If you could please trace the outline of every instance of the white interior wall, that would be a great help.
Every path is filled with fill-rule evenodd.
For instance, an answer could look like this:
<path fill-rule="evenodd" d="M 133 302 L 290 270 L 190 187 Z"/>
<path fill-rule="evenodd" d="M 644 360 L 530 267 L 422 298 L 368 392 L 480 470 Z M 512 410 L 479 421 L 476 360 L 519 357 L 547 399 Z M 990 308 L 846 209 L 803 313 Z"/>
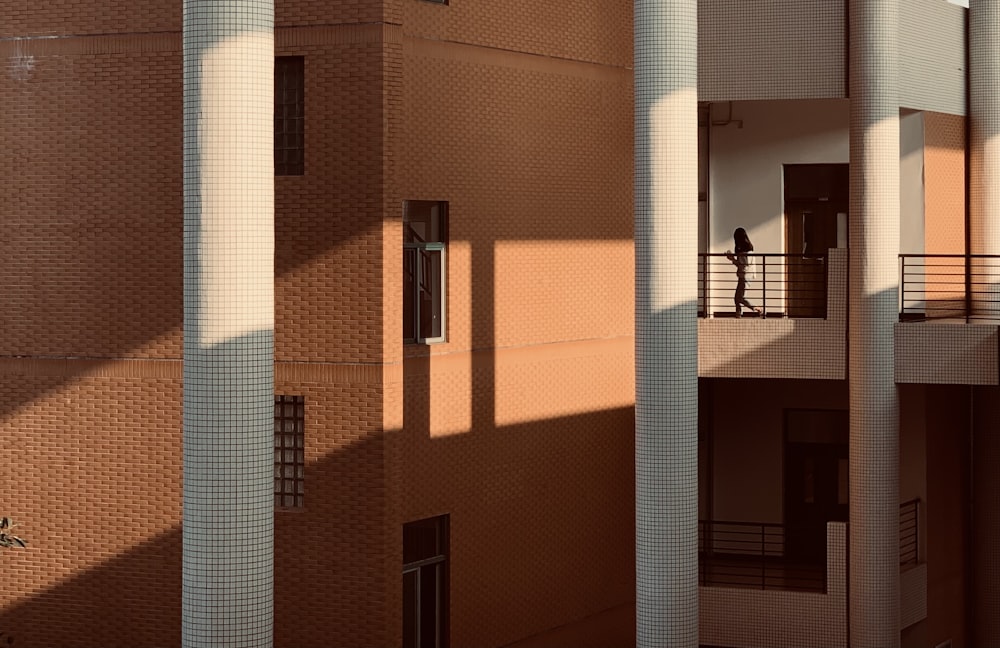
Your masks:
<path fill-rule="evenodd" d="M 732 232 L 738 227 L 746 228 L 758 253 L 783 253 L 784 247 L 783 164 L 849 163 L 849 102 L 844 100 L 733 101 L 731 114 L 728 103 L 713 104 L 710 138 L 708 251 L 718 253 L 733 248 Z M 924 252 L 923 116 L 921 112 L 903 111 L 900 123 L 901 252 L 918 254 Z"/>
<path fill-rule="evenodd" d="M 903 110 L 900 116 L 900 253 L 915 254 L 924 254 L 924 121 L 922 112 Z"/>
<path fill-rule="evenodd" d="M 710 199 L 709 252 L 722 252 L 733 247 L 733 231 L 738 227 L 745 227 L 758 253 L 780 253 L 784 252 L 783 197 L 783 164 L 849 163 L 848 123 L 849 103 L 845 100 L 825 100 L 740 101 L 732 103 L 732 124 L 719 124 L 728 113 L 728 104 L 713 104 L 713 124 L 710 134 Z"/>
<path fill-rule="evenodd" d="M 783 522 L 783 460 L 784 412 L 786 408 L 847 410 L 848 406 L 848 392 L 844 381 L 721 379 L 714 382 L 713 389 L 714 474 L 715 478 L 713 517 L 717 520 L 776 523 Z"/>

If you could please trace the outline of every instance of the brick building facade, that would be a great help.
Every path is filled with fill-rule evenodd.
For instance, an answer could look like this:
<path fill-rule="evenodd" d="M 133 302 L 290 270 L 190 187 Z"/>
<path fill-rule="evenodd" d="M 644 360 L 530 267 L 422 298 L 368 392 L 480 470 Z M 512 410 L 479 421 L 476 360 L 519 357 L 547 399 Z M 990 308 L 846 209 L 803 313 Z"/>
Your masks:
<path fill-rule="evenodd" d="M 275 513 L 275 646 L 389 646 L 401 642 L 403 523 L 432 516 L 450 515 L 451 644 L 500 645 L 632 600 L 631 223 L 630 10 L 591 3 L 569 21 L 553 3 L 499 7 L 418 2 L 291 2 L 276 5 L 276 55 L 304 58 L 305 173 L 275 177 L 275 392 L 305 401 L 305 476 L 303 505 Z M 2 356 L 5 461 L 4 502 L 30 540 L 30 550 L 7 555 L 0 627 L 24 646 L 166 646 L 180 641 L 182 170 L 181 3 L 46 4 L 45 8 L 8 2 L 2 11 L 3 211 L 7 220 Z M 403 345 L 402 217 L 405 200 L 447 201 L 447 341 L 432 345 Z"/>
<path fill-rule="evenodd" d="M 275 431 L 274 646 L 622 646 L 636 643 L 636 575 L 658 571 L 636 553 L 636 295 L 648 269 L 636 266 L 636 150 L 633 3 L 449 0 L 275 0 L 274 351 Z M 698 116 L 698 154 L 680 167 L 698 191 L 683 193 L 685 238 L 698 229 L 697 332 L 676 345 L 697 361 L 698 388 L 681 396 L 692 418 L 685 475 L 698 474 L 697 503 L 700 562 L 697 628 L 690 601 L 640 611 L 640 635 L 682 622 L 689 642 L 743 647 L 847 644 L 849 632 L 900 636 L 901 646 L 988 645 L 995 639 L 996 515 L 997 317 L 950 316 L 967 300 L 971 223 L 998 219 L 969 213 L 972 188 L 993 184 L 988 171 L 969 170 L 974 149 L 963 66 L 968 49 L 996 50 L 993 40 L 969 41 L 967 10 L 944 0 L 907 0 L 899 14 L 897 56 L 899 168 L 892 150 L 871 172 L 900 174 L 899 246 L 879 242 L 881 259 L 908 255 L 927 281 L 930 255 L 956 255 L 938 264 L 961 277 L 937 295 L 884 275 L 900 306 L 880 315 L 883 363 L 895 373 L 867 391 L 850 382 L 849 349 L 864 341 L 862 327 L 849 325 L 850 272 L 848 208 L 831 210 L 821 252 L 808 250 L 813 211 L 794 211 L 793 202 L 837 203 L 827 194 L 789 194 L 790 179 L 814 169 L 845 177 L 852 158 L 850 52 L 864 44 L 842 1 L 682 0 L 699 14 L 685 52 L 698 68 L 685 119 Z M 0 630 L 23 646 L 172 646 L 181 644 L 184 259 L 184 112 L 182 3 L 0 0 L 0 178 L 0 214 L 7 222 L 0 260 L 0 444 L 2 513 L 14 517 L 30 547 L 3 553 Z M 899 402 L 899 418 L 873 430 L 898 442 L 898 456 L 861 457 L 899 475 L 899 495 L 877 494 L 879 533 L 852 535 L 846 504 L 878 489 L 848 490 L 846 453 L 851 386 Z M 773 274 L 750 289 L 768 317 L 731 318 L 732 267 L 713 275 L 736 227 L 746 227 Z M 919 515 L 895 596 L 851 574 L 848 556 L 892 549 L 899 499 Z M 780 550 L 759 542 L 761 587 L 720 580 L 726 523 L 781 535 Z M 837 500 L 812 547 L 790 540 L 795 492 L 813 500 L 820 490 Z M 806 591 L 766 582 L 767 566 L 819 545 L 819 582 Z M 821 269 L 817 313 L 796 315 L 791 257 Z M 849 611 L 862 595 L 899 611 L 899 625 Z M 667 497 L 647 518 L 669 525 L 682 506 Z M 653 558 L 694 575 L 695 564 L 653 551 Z M 895 6 L 885 0 L 852 1 L 864 9 Z M 823 448 L 795 465 L 803 443 Z"/>

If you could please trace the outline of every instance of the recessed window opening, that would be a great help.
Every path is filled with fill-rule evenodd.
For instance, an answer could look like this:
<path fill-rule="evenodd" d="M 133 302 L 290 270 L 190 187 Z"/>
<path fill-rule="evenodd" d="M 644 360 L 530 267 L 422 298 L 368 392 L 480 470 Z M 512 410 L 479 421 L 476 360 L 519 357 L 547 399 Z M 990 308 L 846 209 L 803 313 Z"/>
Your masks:
<path fill-rule="evenodd" d="M 283 176 L 304 175 L 304 56 L 289 56 L 275 58 L 274 77 L 274 159 L 275 175 Z"/>
<path fill-rule="evenodd" d="M 404 205 L 403 225 L 404 229 L 403 280 L 404 341 L 408 343 L 430 343 L 445 341 L 446 285 L 447 201 L 406 201 Z"/>
<path fill-rule="evenodd" d="M 449 515 L 443 515 L 405 524 L 403 529 L 403 648 L 448 648 L 448 589 Z"/>

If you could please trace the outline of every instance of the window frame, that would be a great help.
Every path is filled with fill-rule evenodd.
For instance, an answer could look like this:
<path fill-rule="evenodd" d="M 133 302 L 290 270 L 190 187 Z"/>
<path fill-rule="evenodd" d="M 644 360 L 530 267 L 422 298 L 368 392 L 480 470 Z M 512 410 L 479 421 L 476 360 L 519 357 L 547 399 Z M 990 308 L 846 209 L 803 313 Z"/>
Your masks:
<path fill-rule="evenodd" d="M 306 408 L 306 398 L 302 395 L 275 394 L 274 399 L 275 403 L 273 440 L 275 456 L 280 452 L 281 460 L 274 460 L 274 511 L 299 511 L 304 509 L 305 482 Z M 284 429 L 279 429 L 279 422 L 292 421 L 294 429 L 290 432 Z M 293 407 L 293 416 L 285 416 L 283 407 Z M 287 467 L 292 467 L 293 477 L 286 477 L 284 473 Z M 286 452 L 293 452 L 292 462 L 285 462 Z M 288 492 L 284 488 L 286 481 L 292 482 L 292 491 Z M 285 446 L 286 438 L 292 438 L 292 446 Z M 286 498 L 291 498 L 293 504 L 285 504 Z M 301 483 L 301 493 L 297 487 Z M 297 416 L 301 411 L 301 419 Z"/>
<path fill-rule="evenodd" d="M 306 155 L 305 151 L 306 129 L 305 123 L 306 115 L 306 84 L 305 57 L 301 55 L 274 56 L 274 87 L 273 128 L 274 132 L 273 155 L 274 176 L 305 176 Z M 289 103 L 284 101 L 287 88 L 283 86 L 279 87 L 279 83 L 288 77 L 287 69 L 295 68 L 297 80 L 301 82 L 294 102 L 300 106 L 299 115 L 290 119 L 301 121 L 301 133 L 295 133 L 299 139 L 297 147 L 285 147 L 285 138 L 287 131 L 282 127 L 279 132 L 278 123 L 284 125 L 289 121 L 283 111 L 279 119 L 278 111 Z M 302 159 L 294 165 L 285 159 L 284 151 L 298 150 Z M 282 156 L 278 155 L 281 150 Z"/>
<path fill-rule="evenodd" d="M 432 648 L 445 648 L 449 647 L 450 575 L 450 514 L 445 514 L 403 524 L 403 536 L 404 540 L 403 555 L 406 555 L 405 539 L 406 535 L 405 530 L 408 525 L 433 521 L 436 526 L 440 545 L 435 554 L 422 557 L 402 565 L 403 603 L 403 645 L 407 648 L 429 648 L 422 644 L 422 631 L 423 577 L 430 567 L 435 581 L 435 599 L 431 604 L 435 605 L 434 621 L 435 625 L 435 635 Z M 414 574 L 413 627 L 414 638 L 406 637 L 405 609 L 407 605 L 406 586 L 406 576 Z"/>
<path fill-rule="evenodd" d="M 448 201 L 438 200 L 405 200 L 404 205 L 404 214 L 403 223 L 405 228 L 408 221 L 406 215 L 410 203 L 435 203 L 441 208 L 440 241 L 431 241 L 409 242 L 404 239 L 403 246 L 403 271 L 404 281 L 403 290 L 406 291 L 405 281 L 408 250 L 414 251 L 414 280 L 411 297 L 413 303 L 412 322 L 414 337 L 406 337 L 406 326 L 404 320 L 404 344 L 438 344 L 447 342 L 448 276 L 447 250 L 449 207 Z M 422 254 L 430 252 L 439 254 L 440 291 L 439 300 L 440 335 L 433 337 L 421 337 L 420 324 L 421 319 L 420 286 L 424 271 L 424 265 L 420 262 Z M 405 319 L 406 309 L 404 305 L 403 311 Z"/>

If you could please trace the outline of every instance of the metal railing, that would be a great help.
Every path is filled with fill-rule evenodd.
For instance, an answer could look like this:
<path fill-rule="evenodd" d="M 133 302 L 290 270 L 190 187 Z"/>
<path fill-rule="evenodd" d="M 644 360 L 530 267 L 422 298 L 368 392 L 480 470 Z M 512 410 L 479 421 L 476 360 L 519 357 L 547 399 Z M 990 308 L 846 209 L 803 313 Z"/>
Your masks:
<path fill-rule="evenodd" d="M 699 583 L 703 586 L 712 586 L 803 591 L 826 591 L 826 550 L 820 559 L 797 558 L 794 548 L 788 547 L 787 537 L 808 528 L 801 525 L 793 525 L 723 521 L 699 521 Z M 899 562 L 901 570 L 919 564 L 919 499 L 913 499 L 901 504 L 899 510 Z"/>
<path fill-rule="evenodd" d="M 935 319 L 963 319 L 967 322 L 973 319 L 1000 319 L 1000 255 L 900 254 L 900 321 L 919 321 Z"/>
<path fill-rule="evenodd" d="M 701 585 L 746 588 L 809 591 L 826 591 L 826 561 L 794 560 L 786 552 L 786 525 L 776 524 L 717 521 L 699 521 L 699 581 Z"/>
<path fill-rule="evenodd" d="M 761 310 L 759 314 L 747 307 L 742 307 L 742 317 L 766 317 L 825 318 L 827 314 L 828 257 L 825 253 L 820 255 L 788 254 L 749 254 L 751 265 L 747 274 L 746 299 Z M 735 264 L 723 253 L 700 253 L 698 276 L 698 307 L 700 317 L 737 317 L 734 299 L 738 283 Z"/>
<path fill-rule="evenodd" d="M 919 558 L 919 499 L 913 499 L 900 504 L 899 525 L 899 560 L 901 568 L 918 564 Z"/>

